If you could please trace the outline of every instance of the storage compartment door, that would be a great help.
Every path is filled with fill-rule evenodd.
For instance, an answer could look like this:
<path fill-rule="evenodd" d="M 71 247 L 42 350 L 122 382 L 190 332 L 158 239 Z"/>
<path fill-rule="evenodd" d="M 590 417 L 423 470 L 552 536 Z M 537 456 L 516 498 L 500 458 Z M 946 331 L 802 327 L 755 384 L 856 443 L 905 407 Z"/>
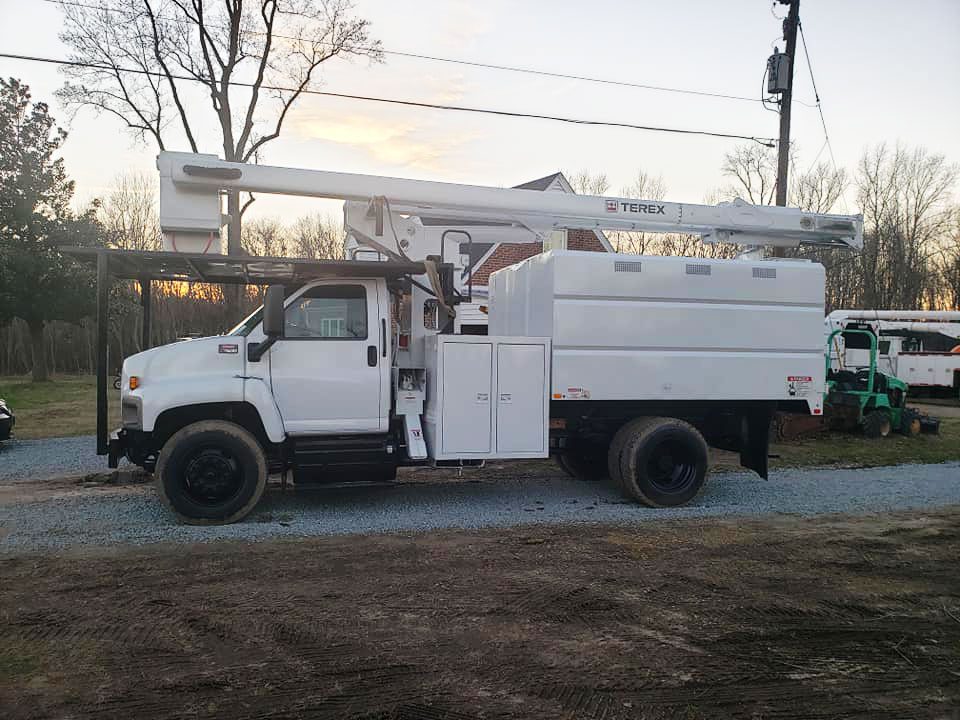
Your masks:
<path fill-rule="evenodd" d="M 448 342 L 442 344 L 443 392 L 441 419 L 442 453 L 490 453 L 492 448 L 491 425 L 492 343 L 464 343 Z"/>
<path fill-rule="evenodd" d="M 499 344 L 498 348 L 497 437 L 497 454 L 522 453 L 545 453 L 545 396 L 547 392 L 545 373 L 545 345 Z"/>

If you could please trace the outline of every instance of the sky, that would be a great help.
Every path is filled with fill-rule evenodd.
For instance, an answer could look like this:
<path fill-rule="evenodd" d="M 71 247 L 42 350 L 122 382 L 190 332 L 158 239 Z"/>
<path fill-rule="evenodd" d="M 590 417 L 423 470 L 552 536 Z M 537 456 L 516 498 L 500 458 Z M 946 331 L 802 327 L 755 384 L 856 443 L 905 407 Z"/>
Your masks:
<path fill-rule="evenodd" d="M 776 44 L 782 48 L 780 19 L 787 9 L 768 0 L 658 0 L 483 0 L 355 0 L 355 13 L 371 21 L 371 33 L 386 49 L 638 83 L 758 98 L 766 59 Z M 723 156 L 742 141 L 402 107 L 324 97 L 306 97 L 294 109 L 283 136 L 266 147 L 261 163 L 508 187 L 561 170 L 605 172 L 615 193 L 642 170 L 663 177 L 669 201 L 700 202 L 725 181 L 720 172 Z M 960 162 L 960 0 L 803 0 L 800 13 L 836 163 L 851 170 L 866 147 L 881 142 L 921 145 Z M 542 114 L 770 137 L 778 135 L 778 117 L 756 102 L 687 95 L 471 67 L 388 55 L 383 64 L 335 59 L 323 65 L 323 90 Z M 77 202 L 104 196 L 121 172 L 155 173 L 155 147 L 131 137 L 116 119 L 82 111 L 72 117 L 53 97 L 64 78 L 54 66 L 0 58 L 0 75 L 24 80 L 70 133 L 63 152 L 69 174 L 77 181 Z M 64 58 L 68 52 L 58 38 L 62 23 L 60 8 L 42 0 L 0 0 L 0 52 Z M 797 57 L 792 135 L 799 152 L 799 169 L 806 169 L 823 146 L 824 135 L 805 61 Z M 272 197 L 255 202 L 250 216 L 277 216 L 287 220 L 312 210 L 331 211 L 328 201 Z M 202 113 L 209 111 L 198 92 L 187 100 Z M 205 151 L 217 152 L 214 134 L 207 133 Z"/>

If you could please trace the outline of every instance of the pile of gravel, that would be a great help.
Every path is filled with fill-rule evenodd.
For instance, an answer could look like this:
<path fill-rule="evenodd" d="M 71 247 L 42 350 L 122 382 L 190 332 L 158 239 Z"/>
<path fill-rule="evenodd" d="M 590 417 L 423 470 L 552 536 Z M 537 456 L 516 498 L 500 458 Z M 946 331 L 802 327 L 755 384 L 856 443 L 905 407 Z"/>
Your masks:
<path fill-rule="evenodd" d="M 753 516 L 771 513 L 817 514 L 828 513 L 860 513 L 921 508 L 960 504 L 960 463 L 953 463 L 842 470 L 823 468 L 775 471 L 768 482 L 746 473 L 718 474 L 709 479 L 704 492 L 693 505 L 675 509 L 648 509 L 625 501 L 609 484 L 580 482 L 563 476 L 509 478 L 485 481 L 479 473 L 474 482 L 465 482 L 310 490 L 270 491 L 245 522 L 216 528 L 179 525 L 150 491 L 59 498 L 0 507 L 0 553 L 121 543 L 200 542 L 223 540 L 425 531 L 452 528 L 468 529 L 547 524 L 592 523 L 621 523 L 635 525 L 666 519 L 717 516 Z"/>

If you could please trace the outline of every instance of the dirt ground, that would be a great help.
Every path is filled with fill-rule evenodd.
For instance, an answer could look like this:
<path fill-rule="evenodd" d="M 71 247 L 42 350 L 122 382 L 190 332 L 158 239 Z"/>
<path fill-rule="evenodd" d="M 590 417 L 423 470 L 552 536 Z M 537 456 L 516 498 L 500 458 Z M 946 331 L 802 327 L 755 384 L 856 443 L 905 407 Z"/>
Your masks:
<path fill-rule="evenodd" d="M 420 720 L 487 718 L 956 718 L 960 704 L 960 507 L 945 510 L 853 517 L 738 519 L 663 522 L 642 528 L 576 527 L 92 550 L 68 554 L 3 557 L 0 566 L 0 718 L 366 718 Z"/>

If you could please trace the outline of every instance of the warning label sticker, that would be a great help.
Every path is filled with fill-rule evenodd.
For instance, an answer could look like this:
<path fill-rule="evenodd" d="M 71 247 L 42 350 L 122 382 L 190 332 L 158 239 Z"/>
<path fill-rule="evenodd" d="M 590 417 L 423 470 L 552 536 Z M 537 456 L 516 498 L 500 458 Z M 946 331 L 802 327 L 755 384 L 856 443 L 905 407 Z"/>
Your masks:
<path fill-rule="evenodd" d="M 786 380 L 787 394 L 791 397 L 804 397 L 810 394 L 812 390 L 813 377 L 809 376 L 787 376 Z"/>
<path fill-rule="evenodd" d="M 577 387 L 568 387 L 563 395 L 563 399 L 583 399 L 587 400 L 590 399 L 590 391 L 586 389 Z"/>

